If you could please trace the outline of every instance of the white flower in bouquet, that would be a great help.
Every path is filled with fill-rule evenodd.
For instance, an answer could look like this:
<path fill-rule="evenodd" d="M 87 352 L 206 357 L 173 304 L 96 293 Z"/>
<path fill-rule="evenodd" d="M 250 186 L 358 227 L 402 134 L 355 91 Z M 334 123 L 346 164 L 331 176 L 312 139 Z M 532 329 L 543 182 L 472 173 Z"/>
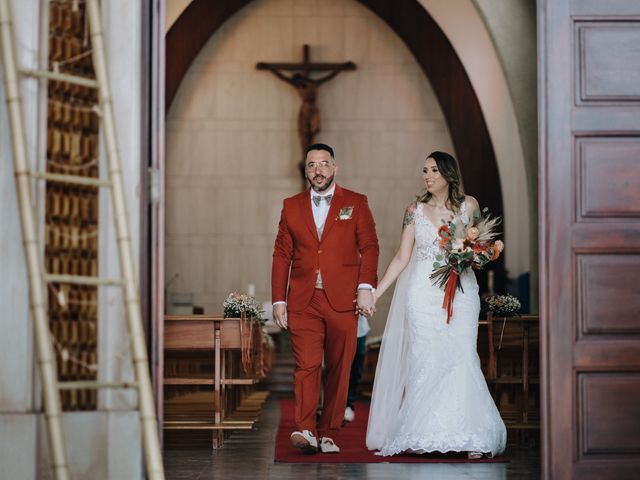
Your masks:
<path fill-rule="evenodd" d="M 245 316 L 250 317 L 259 322 L 264 323 L 264 312 L 260 303 L 253 297 L 246 294 L 240 294 L 236 292 L 232 292 L 225 300 L 223 306 L 223 314 L 225 318 L 241 317 L 243 313 Z"/>
<path fill-rule="evenodd" d="M 463 239 L 459 238 L 457 238 L 452 242 L 452 246 L 451 250 L 456 253 L 462 253 L 464 250 L 464 243 Z"/>
<path fill-rule="evenodd" d="M 490 311 L 496 316 L 500 317 L 505 316 L 503 317 L 518 315 L 521 309 L 521 303 L 517 298 L 509 294 L 503 295 L 493 295 L 485 298 L 484 300 L 487 305 L 489 311 Z"/>

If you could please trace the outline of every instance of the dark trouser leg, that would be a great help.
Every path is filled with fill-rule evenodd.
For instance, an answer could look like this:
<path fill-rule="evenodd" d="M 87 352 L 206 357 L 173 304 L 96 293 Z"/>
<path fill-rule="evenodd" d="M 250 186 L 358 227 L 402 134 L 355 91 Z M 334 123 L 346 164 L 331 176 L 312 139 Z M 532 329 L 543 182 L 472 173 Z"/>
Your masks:
<path fill-rule="evenodd" d="M 347 405 L 352 407 L 357 398 L 357 389 L 362 375 L 364 360 L 366 352 L 366 335 L 357 338 L 356 352 L 351 367 Z"/>

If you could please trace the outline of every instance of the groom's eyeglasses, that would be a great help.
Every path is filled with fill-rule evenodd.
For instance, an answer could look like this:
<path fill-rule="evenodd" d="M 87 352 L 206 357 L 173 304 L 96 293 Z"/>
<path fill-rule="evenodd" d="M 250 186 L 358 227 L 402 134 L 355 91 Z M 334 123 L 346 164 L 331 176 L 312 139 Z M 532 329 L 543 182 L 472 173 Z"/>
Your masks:
<path fill-rule="evenodd" d="M 324 170 L 328 168 L 333 165 L 333 163 L 328 161 L 322 161 L 317 163 L 315 162 L 310 162 L 305 165 L 306 170 L 312 170 L 316 169 L 316 167 Z"/>

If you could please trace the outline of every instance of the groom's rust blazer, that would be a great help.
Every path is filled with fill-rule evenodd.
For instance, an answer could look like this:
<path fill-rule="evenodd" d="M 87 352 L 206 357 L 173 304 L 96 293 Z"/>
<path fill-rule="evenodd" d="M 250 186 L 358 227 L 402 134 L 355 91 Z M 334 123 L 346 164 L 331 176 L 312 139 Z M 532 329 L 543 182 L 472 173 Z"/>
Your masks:
<path fill-rule="evenodd" d="M 365 196 L 336 185 L 335 191 L 325 223 L 322 238 L 318 238 L 313 216 L 309 189 L 284 200 L 279 226 L 274 248 L 272 270 L 272 302 L 287 300 L 287 310 L 296 312 L 304 310 L 308 306 L 314 291 L 318 271 L 321 271 L 323 286 L 329 302 L 334 310 L 343 312 L 354 310 L 357 285 L 367 283 L 375 287 L 377 283 L 377 266 L 379 249 L 374 220 Z"/>

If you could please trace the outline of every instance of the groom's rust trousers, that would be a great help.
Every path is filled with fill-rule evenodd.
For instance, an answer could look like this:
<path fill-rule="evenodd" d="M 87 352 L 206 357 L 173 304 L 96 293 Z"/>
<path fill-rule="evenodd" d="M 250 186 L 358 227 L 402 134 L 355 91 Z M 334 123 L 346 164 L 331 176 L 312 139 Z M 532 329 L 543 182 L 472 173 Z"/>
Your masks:
<path fill-rule="evenodd" d="M 274 249 L 272 271 L 272 302 L 286 301 L 291 339 L 296 366 L 294 375 L 295 421 L 297 430 L 309 430 L 320 436 L 334 437 L 340 430 L 346 404 L 350 368 L 356 345 L 357 320 L 354 301 L 359 283 L 377 285 L 377 265 L 379 250 L 374 221 L 365 196 L 342 188 L 337 184 L 320 240 L 314 223 L 309 190 L 285 199 Z M 315 414 L 320 392 L 321 370 L 323 355 L 326 367 L 323 412 L 316 429 Z M 316 288 L 318 272 L 322 278 L 322 289 Z"/>

